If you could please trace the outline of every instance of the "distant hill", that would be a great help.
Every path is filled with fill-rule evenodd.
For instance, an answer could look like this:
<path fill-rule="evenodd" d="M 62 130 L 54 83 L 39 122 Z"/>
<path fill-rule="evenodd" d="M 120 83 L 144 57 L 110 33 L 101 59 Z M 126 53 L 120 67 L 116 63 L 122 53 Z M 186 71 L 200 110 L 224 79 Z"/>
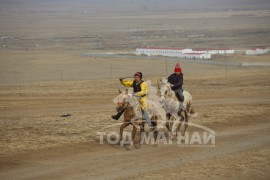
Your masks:
<path fill-rule="evenodd" d="M 138 11 L 149 12 L 176 11 L 216 11 L 238 10 L 259 9 L 270 9 L 270 1 L 268 0 L 208 0 L 75 0 L 77 1 L 71 0 L 0 0 L 0 9 L 7 8 L 30 9 L 34 10 L 37 9 L 56 10 L 68 8 L 77 11 L 94 9 L 103 12 L 117 12 L 119 13 L 128 11 L 131 12 L 140 12 Z"/>

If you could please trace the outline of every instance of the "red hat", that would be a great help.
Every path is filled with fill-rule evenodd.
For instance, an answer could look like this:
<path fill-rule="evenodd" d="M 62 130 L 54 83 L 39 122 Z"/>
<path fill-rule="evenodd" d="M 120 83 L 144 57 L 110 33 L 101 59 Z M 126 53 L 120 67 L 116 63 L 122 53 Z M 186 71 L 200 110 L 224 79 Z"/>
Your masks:
<path fill-rule="evenodd" d="M 175 67 L 174 72 L 180 72 L 181 74 L 182 70 L 179 63 L 177 63 Z"/>
<path fill-rule="evenodd" d="M 137 72 L 134 74 L 134 78 L 136 76 L 140 77 L 141 80 L 142 78 L 142 73 L 141 72 Z"/>

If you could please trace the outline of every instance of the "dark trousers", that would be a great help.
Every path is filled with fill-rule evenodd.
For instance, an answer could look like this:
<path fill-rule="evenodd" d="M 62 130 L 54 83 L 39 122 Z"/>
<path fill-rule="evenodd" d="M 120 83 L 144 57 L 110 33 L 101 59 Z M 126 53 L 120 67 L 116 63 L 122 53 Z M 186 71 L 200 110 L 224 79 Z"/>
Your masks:
<path fill-rule="evenodd" d="M 184 102 L 184 98 L 183 91 L 182 89 L 176 89 L 178 90 L 174 90 L 175 94 L 177 98 L 180 102 Z"/>

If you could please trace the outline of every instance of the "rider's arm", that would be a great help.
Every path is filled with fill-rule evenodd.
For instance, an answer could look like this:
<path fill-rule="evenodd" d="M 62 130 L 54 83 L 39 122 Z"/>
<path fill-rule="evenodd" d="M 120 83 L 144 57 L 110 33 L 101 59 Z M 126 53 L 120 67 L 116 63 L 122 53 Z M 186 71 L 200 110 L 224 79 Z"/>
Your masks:
<path fill-rule="evenodd" d="M 129 80 L 123 80 L 121 81 L 120 81 L 123 86 L 129 87 L 133 87 L 133 81 Z"/>
<path fill-rule="evenodd" d="M 172 84 L 174 83 L 172 83 L 174 74 L 172 74 L 167 78 L 169 83 Z"/>
<path fill-rule="evenodd" d="M 141 87 L 141 91 L 136 93 L 138 96 L 142 96 L 146 94 L 148 89 L 147 84 L 148 83 L 144 82 L 139 86 Z"/>

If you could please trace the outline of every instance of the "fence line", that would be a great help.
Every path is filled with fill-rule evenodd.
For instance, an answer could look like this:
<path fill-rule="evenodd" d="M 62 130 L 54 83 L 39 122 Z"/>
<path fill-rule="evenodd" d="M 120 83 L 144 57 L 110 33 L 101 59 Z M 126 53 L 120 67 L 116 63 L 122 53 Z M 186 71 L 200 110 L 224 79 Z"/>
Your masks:
<path fill-rule="evenodd" d="M 56 81 L 80 81 L 110 79 L 118 79 L 118 78 L 127 74 L 134 73 L 132 72 L 125 72 L 119 73 L 116 68 L 115 70 L 113 64 L 109 64 L 111 65 L 104 70 L 103 71 L 106 73 L 101 73 L 98 75 L 94 72 L 70 72 L 62 70 L 57 71 L 51 70 L 53 71 L 26 71 L 28 72 L 10 71 L 6 72 L 2 71 L 0 73 L 0 85 L 22 84 L 27 83 L 43 82 Z M 145 72 L 144 77 L 157 76 L 161 75 L 159 74 L 149 73 Z"/>

